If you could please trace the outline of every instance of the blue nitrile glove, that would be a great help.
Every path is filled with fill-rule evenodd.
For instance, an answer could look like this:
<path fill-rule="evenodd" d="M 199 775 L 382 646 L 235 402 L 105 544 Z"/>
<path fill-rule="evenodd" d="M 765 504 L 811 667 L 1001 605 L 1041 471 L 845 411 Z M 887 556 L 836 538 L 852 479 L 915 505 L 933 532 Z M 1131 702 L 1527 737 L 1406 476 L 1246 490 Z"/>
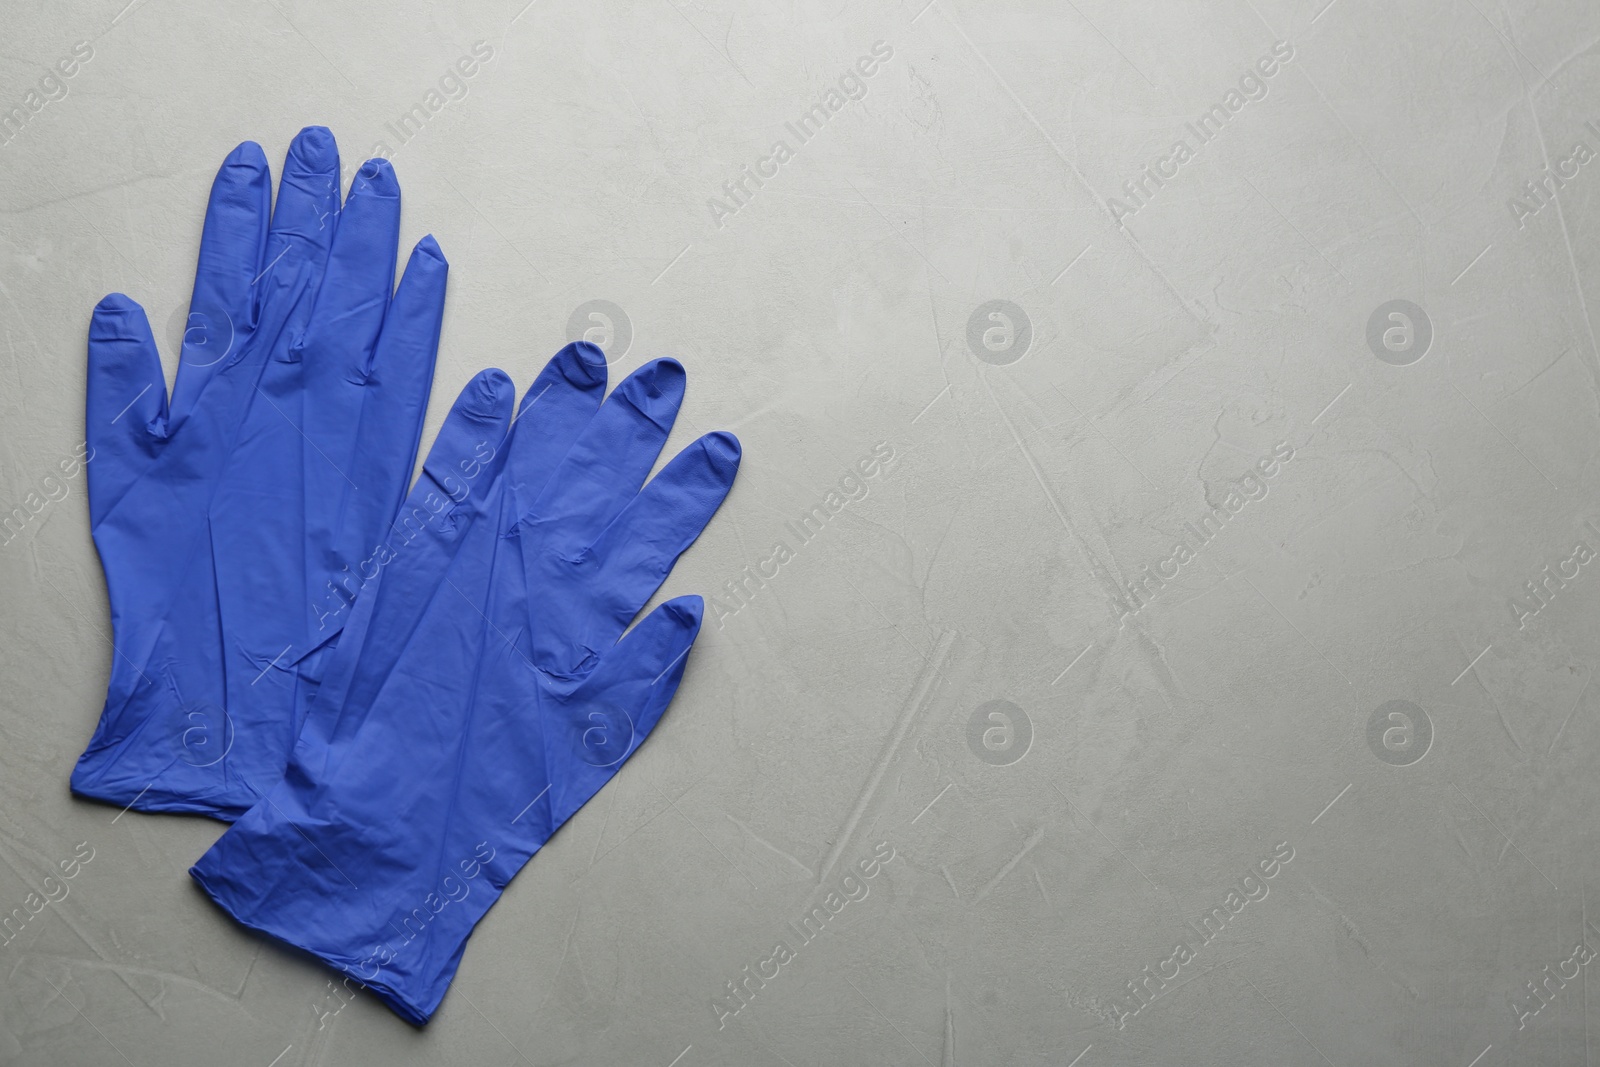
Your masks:
<path fill-rule="evenodd" d="M 212 188 L 177 381 L 168 406 L 159 355 L 141 307 L 117 293 L 98 304 L 90 326 L 87 437 L 95 452 L 89 468 L 90 517 L 110 593 L 115 651 L 105 707 L 95 734 L 71 776 L 75 793 L 143 810 L 196 812 L 230 820 L 243 813 L 277 780 L 293 746 L 322 661 L 364 579 L 380 567 L 373 555 L 407 489 L 425 412 L 442 314 L 447 266 L 431 236 L 418 243 L 391 301 L 399 227 L 399 189 L 387 161 L 367 161 L 340 210 L 338 149 L 326 128 L 307 127 L 288 151 L 276 207 L 270 214 L 270 174 L 260 147 L 246 141 L 226 159 Z"/>
<path fill-rule="evenodd" d="M 730 488 L 740 460 L 733 435 L 714 432 L 686 448 L 641 490 L 680 406 L 685 375 L 676 361 L 649 363 L 619 386 L 591 419 L 553 474 L 525 426 L 538 416 L 525 400 L 482 520 L 472 523 L 393 668 L 379 686 L 361 723 L 326 747 L 320 776 L 299 757 L 286 780 L 220 838 L 190 871 L 198 883 L 242 924 L 308 951 L 371 988 L 408 1022 L 426 1023 L 445 993 L 473 928 L 519 869 L 611 776 L 652 730 L 677 689 L 704 610 L 697 595 L 670 599 L 621 638 L 624 629 L 704 527 Z"/>

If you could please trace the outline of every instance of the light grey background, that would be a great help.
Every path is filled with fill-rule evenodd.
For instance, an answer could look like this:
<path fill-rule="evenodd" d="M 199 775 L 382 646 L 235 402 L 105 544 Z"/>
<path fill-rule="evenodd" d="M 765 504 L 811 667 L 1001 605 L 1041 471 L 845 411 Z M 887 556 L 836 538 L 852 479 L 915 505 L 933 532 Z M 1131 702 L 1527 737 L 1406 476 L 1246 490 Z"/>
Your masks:
<path fill-rule="evenodd" d="M 229 925 L 183 873 L 222 827 L 73 801 L 65 780 L 98 715 L 113 649 L 81 474 L 0 550 L 0 912 L 10 911 L 81 841 L 94 851 L 70 890 L 0 948 L 0 1064 L 576 1064 L 703 1065 L 1590 1064 L 1589 967 L 1563 962 L 1600 935 L 1585 898 L 1597 861 L 1600 579 L 1575 546 L 1600 551 L 1600 359 L 1593 320 L 1600 199 L 1600 132 L 1600 10 L 1585 0 L 1260 0 L 738 4 L 700 0 L 339 3 L 24 2 L 9 5 L 0 35 L 0 111 L 14 107 L 81 40 L 94 55 L 0 152 L 0 512 L 20 504 L 83 438 L 84 332 L 93 302 L 120 289 L 147 307 L 172 374 L 207 189 L 219 160 L 242 138 L 260 140 L 275 168 L 300 125 L 329 124 L 349 172 L 382 144 L 404 185 L 406 245 L 432 231 L 454 266 L 427 442 L 459 386 L 490 363 L 525 383 L 561 343 L 575 308 L 604 299 L 626 312 L 633 339 L 613 378 L 660 354 L 683 360 L 691 386 L 672 448 L 714 427 L 736 430 L 746 449 L 739 484 L 662 593 L 720 595 L 674 705 L 648 745 L 519 877 L 479 930 L 440 1014 L 420 1033 L 368 998 L 329 1000 L 328 972 Z M 719 998 L 881 841 L 896 854 L 869 887 L 719 1028 Z M 1196 154 L 1138 202 L 1123 193 L 1278 43 L 1293 54 Z M 808 544 L 786 529 L 881 442 L 897 457 Z M 785 130 L 881 40 L 894 54 L 806 144 Z M 1112 601 L 1163 560 L 1214 504 L 1230 518 L 1136 613 Z M 1190 929 L 1281 842 L 1294 856 L 1209 944 Z M 495 55 L 403 144 L 390 127 L 481 40 Z M 1187 936 L 1199 946 L 1179 977 L 1119 1030 L 1111 1005 Z M 794 156 L 735 212 L 707 205 L 782 137 Z M 794 556 L 741 604 L 725 588 L 781 540 Z M 1279 445 L 1294 453 L 1243 503 L 1228 492 Z M 1370 317 L 1394 299 L 1420 307 L 1433 336 L 1418 360 L 1416 322 Z M 1524 185 L 1563 165 L 1569 177 L 1541 203 Z M 1390 700 L 1415 709 L 1368 726 Z"/>

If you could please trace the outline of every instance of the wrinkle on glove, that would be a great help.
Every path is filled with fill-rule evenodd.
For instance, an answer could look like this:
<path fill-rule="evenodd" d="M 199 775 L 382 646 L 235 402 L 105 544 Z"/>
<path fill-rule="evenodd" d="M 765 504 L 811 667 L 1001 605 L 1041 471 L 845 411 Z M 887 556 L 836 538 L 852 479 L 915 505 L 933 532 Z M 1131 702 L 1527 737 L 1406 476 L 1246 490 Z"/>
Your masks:
<path fill-rule="evenodd" d="M 230 821 L 250 808 L 283 772 L 327 657 L 410 479 L 433 373 L 448 267 L 431 236 L 419 242 L 393 295 L 401 194 L 392 170 L 383 159 L 364 163 L 341 206 L 338 148 L 326 128 L 307 127 L 289 148 L 274 210 L 269 168 L 259 146 L 246 141 L 225 159 L 212 186 L 176 383 L 168 404 L 158 350 L 142 307 L 116 293 L 97 305 L 89 328 L 86 436 L 93 449 L 88 479 L 91 526 L 110 592 L 115 652 L 106 702 L 94 735 L 71 775 L 74 793 L 139 810 L 196 812 Z"/>
<path fill-rule="evenodd" d="M 362 649 L 342 649 L 318 702 L 323 725 L 303 738 L 285 780 L 220 838 L 190 871 L 205 891 L 241 923 L 311 953 L 371 988 L 402 1017 L 420 1026 L 437 1010 L 474 927 L 529 858 L 611 778 L 654 728 L 678 688 L 704 609 L 697 595 L 669 599 L 623 637 L 625 629 L 709 521 L 731 487 L 739 464 L 739 442 L 729 433 L 712 433 L 692 443 L 645 485 L 681 405 L 685 373 L 674 360 L 653 361 L 625 380 L 581 427 L 572 417 L 593 401 L 604 363 L 589 369 L 588 385 L 573 382 L 562 360 L 584 351 L 568 347 L 529 390 L 478 514 L 451 550 L 392 563 L 372 604 Z M 397 595 L 413 565 L 422 569 L 423 596 Z M 380 629 L 400 644 L 375 640 Z"/>

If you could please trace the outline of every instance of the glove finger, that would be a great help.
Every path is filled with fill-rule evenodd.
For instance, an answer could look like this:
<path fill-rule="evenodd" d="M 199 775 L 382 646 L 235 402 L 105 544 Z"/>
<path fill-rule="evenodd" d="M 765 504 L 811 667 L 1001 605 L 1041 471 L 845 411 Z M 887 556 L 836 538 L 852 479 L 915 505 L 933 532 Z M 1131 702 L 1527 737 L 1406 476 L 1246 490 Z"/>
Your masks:
<path fill-rule="evenodd" d="M 385 318 L 375 352 L 372 371 L 364 380 L 359 417 L 346 427 L 348 458 L 343 465 L 360 492 L 351 490 L 348 505 L 343 511 L 338 539 L 341 554 L 368 548 L 394 517 L 408 487 L 415 464 L 432 382 L 444 306 L 448 265 L 434 239 L 427 235 L 416 246 Z M 349 483 L 324 463 L 329 490 L 336 491 L 335 482 L 349 490 Z M 512 395 L 510 381 L 501 375 L 508 398 Z M 308 499 L 314 499 L 315 482 L 308 485 Z M 498 448 L 498 437 L 488 442 Z"/>
<path fill-rule="evenodd" d="M 401 513 L 419 503 L 419 494 L 433 492 L 461 505 L 470 498 L 480 507 L 504 461 L 505 436 L 510 430 L 515 390 L 511 379 L 500 369 L 490 368 L 479 373 L 460 393 L 424 461 L 423 472 L 401 509 Z"/>
<path fill-rule="evenodd" d="M 374 614 L 379 632 L 362 640 L 377 650 L 361 664 L 362 678 L 351 686 L 348 705 L 364 707 L 373 699 L 415 630 L 413 620 L 423 613 L 455 557 L 466 527 L 474 522 L 505 523 L 521 512 L 514 501 L 535 496 L 600 405 L 605 383 L 605 356 L 592 345 L 577 343 L 566 346 L 551 359 L 525 393 L 516 417 L 500 438 L 486 438 L 464 421 L 454 428 L 448 421 L 424 467 L 426 473 L 393 527 L 396 539 L 409 543 L 422 531 L 428 510 L 417 506 L 426 483 L 435 500 L 471 498 L 437 521 L 438 530 L 413 559 L 386 580 L 401 584 L 396 592 L 384 585 Z M 473 542 L 492 553 L 497 538 Z M 456 444 L 445 446 L 453 432 L 460 435 Z M 390 597 L 407 607 L 388 607 Z M 483 514 L 492 505 L 494 515 Z"/>
<path fill-rule="evenodd" d="M 652 732 L 680 685 L 689 652 L 700 629 L 703 612 L 702 598 L 693 595 L 673 599 L 659 606 L 601 660 L 599 667 L 576 694 L 558 703 L 546 703 L 554 720 L 546 724 L 554 743 L 548 750 L 552 769 L 547 807 L 533 809 L 548 822 L 535 821 L 532 829 L 553 832 L 595 794 Z"/>
<path fill-rule="evenodd" d="M 518 502 L 516 513 L 521 514 L 537 499 L 558 466 L 601 405 L 607 378 L 605 357 L 599 348 L 586 342 L 574 342 L 563 347 L 546 365 L 523 396 L 513 428 L 506 469 Z"/>
<path fill-rule="evenodd" d="M 584 688 L 604 702 L 626 710 L 632 719 L 636 747 L 654 728 L 681 683 L 689 653 L 700 631 L 704 609 L 703 599 L 695 594 L 670 599 L 654 610 L 602 658 L 601 663 Z"/>
<path fill-rule="evenodd" d="M 583 597 L 547 597 L 539 602 L 542 624 L 534 627 L 537 661 L 578 673 L 611 648 L 632 619 L 669 574 L 679 556 L 703 531 L 731 488 L 739 466 L 741 452 L 738 440 L 730 432 L 707 434 L 678 454 L 618 515 L 587 550 L 574 559 L 546 552 L 523 556 L 534 588 L 557 588 L 578 579 L 590 594 Z"/>
<path fill-rule="evenodd" d="M 187 529 L 194 535 L 193 516 L 204 515 L 258 397 L 258 385 L 267 354 L 280 335 L 285 321 L 299 303 L 310 299 L 302 273 L 274 278 L 275 297 L 263 303 L 260 321 L 250 342 L 219 368 L 202 399 L 180 429 L 168 419 L 168 443 L 157 451 L 148 471 L 159 491 L 129 494 L 96 503 L 95 533 L 98 545 L 148 543 L 152 530 Z M 137 580 L 146 593 L 138 617 L 159 620 L 179 591 L 180 580 L 194 564 L 189 545 L 174 542 L 165 554 L 144 560 Z M 206 537 L 204 522 L 197 536 Z"/>
<path fill-rule="evenodd" d="M 586 426 L 524 519 L 524 541 L 533 541 L 539 551 L 552 551 L 569 558 L 589 545 L 638 492 L 665 443 L 682 402 L 686 373 L 676 360 L 661 359 L 646 364 L 618 386 Z"/>
<path fill-rule="evenodd" d="M 337 631 L 330 628 L 374 573 L 400 560 L 389 581 L 385 598 L 399 597 L 403 605 L 429 594 L 458 545 L 460 529 L 479 512 L 502 460 L 498 450 L 510 423 L 515 388 L 503 371 L 492 368 L 480 372 L 464 387 L 446 417 L 424 463 L 423 472 L 398 511 L 389 515 L 389 525 L 375 532 L 371 543 L 354 549 L 355 560 L 330 556 L 322 560 L 324 574 L 341 573 L 340 582 L 327 581 L 314 608 L 313 631 L 328 635 Z M 357 577 L 342 574 L 347 564 Z M 411 609 L 396 607 L 402 616 Z"/>
<path fill-rule="evenodd" d="M 308 388 L 336 390 L 341 382 L 357 381 L 368 371 L 394 286 L 400 221 L 400 190 L 392 168 L 385 159 L 369 159 L 358 172 L 336 227 L 320 290 L 301 346 L 307 365 Z M 359 404 L 359 393 L 352 394 L 350 405 Z"/>
<path fill-rule="evenodd" d="M 222 164 L 213 183 L 202 235 L 192 296 L 171 407 L 175 426 L 183 421 L 208 382 L 229 355 L 235 352 L 256 326 L 255 285 L 261 273 L 271 205 L 271 172 L 260 146 L 247 140 L 234 149 Z"/>
<path fill-rule="evenodd" d="M 481 372 L 464 388 L 446 418 L 424 465 L 424 472 L 385 535 L 352 568 L 357 579 L 326 585 L 313 609 L 312 632 L 332 636 L 342 624 L 346 627 L 310 714 L 309 741 L 323 746 L 353 730 L 394 668 L 446 574 L 466 533 L 490 496 L 504 453 L 498 449 L 511 424 L 514 388 L 508 376 L 495 368 Z M 381 574 L 381 580 L 368 596 L 366 583 Z"/>
<path fill-rule="evenodd" d="M 281 177 L 265 251 L 264 270 L 293 273 L 302 261 L 311 265 L 310 281 L 315 285 L 325 264 L 336 228 L 340 203 L 339 153 L 333 135 L 325 126 L 308 126 L 301 130 L 289 147 Z"/>
<path fill-rule="evenodd" d="M 148 468 L 165 433 L 166 388 L 160 357 L 143 307 L 119 292 L 107 296 L 95 307 L 89 328 L 85 443 L 93 460 L 89 474 L 91 527 Z"/>

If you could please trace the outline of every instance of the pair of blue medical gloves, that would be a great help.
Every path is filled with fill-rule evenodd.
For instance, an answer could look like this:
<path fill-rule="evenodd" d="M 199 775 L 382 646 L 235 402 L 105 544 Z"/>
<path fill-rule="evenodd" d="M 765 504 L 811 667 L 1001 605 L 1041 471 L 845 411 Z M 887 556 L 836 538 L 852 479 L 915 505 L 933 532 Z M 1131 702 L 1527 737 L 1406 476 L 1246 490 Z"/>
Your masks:
<path fill-rule="evenodd" d="M 528 859 L 608 780 L 655 726 L 677 689 L 704 612 L 699 596 L 676 597 L 627 628 L 730 491 L 741 453 L 731 433 L 701 436 L 647 482 L 684 397 L 685 371 L 670 358 L 647 363 L 605 397 L 606 361 L 598 347 L 574 342 L 551 359 L 516 406 L 511 379 L 486 369 L 459 394 L 411 486 L 439 340 L 448 265 L 431 236 L 417 243 L 395 288 L 401 193 L 387 161 L 367 161 L 342 202 L 338 149 L 326 128 L 305 128 L 289 148 L 274 206 L 269 167 L 259 145 L 243 143 L 224 161 L 211 190 L 176 383 L 168 401 L 159 354 L 143 309 L 116 293 L 94 309 L 88 343 L 87 429 L 91 526 L 109 587 L 115 656 L 101 721 L 70 779 L 75 793 L 141 811 L 199 813 L 234 823 L 190 871 L 202 888 L 239 922 L 309 952 L 373 990 L 409 1022 L 424 1024 L 440 1003 L 473 928 Z"/>

